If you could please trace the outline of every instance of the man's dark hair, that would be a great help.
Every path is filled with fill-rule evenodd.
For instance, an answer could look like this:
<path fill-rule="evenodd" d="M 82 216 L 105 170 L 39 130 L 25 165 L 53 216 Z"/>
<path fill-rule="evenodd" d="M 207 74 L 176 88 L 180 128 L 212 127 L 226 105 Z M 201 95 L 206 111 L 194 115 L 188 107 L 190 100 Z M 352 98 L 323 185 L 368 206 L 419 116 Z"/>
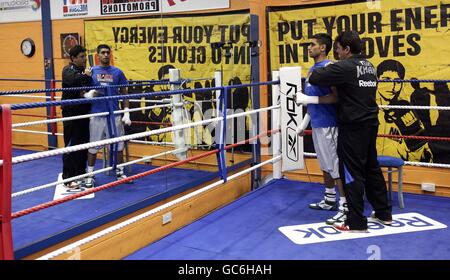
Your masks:
<path fill-rule="evenodd" d="M 380 78 L 383 73 L 387 71 L 391 71 L 396 72 L 399 74 L 399 78 L 402 79 L 404 79 L 405 75 L 405 69 L 403 65 L 398 61 L 396 60 L 389 59 L 382 61 L 377 67 L 377 77 Z"/>
<path fill-rule="evenodd" d="M 325 51 L 327 56 L 328 54 L 332 48 L 332 37 L 325 33 L 319 33 L 312 36 L 312 39 L 316 39 L 320 45 L 326 45 L 326 49 Z"/>
<path fill-rule="evenodd" d="M 105 48 L 109 50 L 110 52 L 111 50 L 111 49 L 109 45 L 105 44 L 102 44 L 98 45 L 96 50 L 98 54 L 99 52 L 100 54 L 100 50 Z"/>
<path fill-rule="evenodd" d="M 158 71 L 158 79 L 161 80 L 164 76 L 165 75 L 169 74 L 169 69 L 176 69 L 176 67 L 172 65 L 165 65 L 161 67 Z"/>
<path fill-rule="evenodd" d="M 76 57 L 81 53 L 85 53 L 86 51 L 86 50 L 83 46 L 79 45 L 76 45 L 71 48 L 70 49 L 69 51 L 70 59 L 73 60 L 72 57 Z"/>
<path fill-rule="evenodd" d="M 335 41 L 339 43 L 343 48 L 350 47 L 350 50 L 352 54 L 361 54 L 363 50 L 363 43 L 358 33 L 355 31 L 349 30 L 351 31 L 345 31 L 339 34 L 335 39 Z"/>

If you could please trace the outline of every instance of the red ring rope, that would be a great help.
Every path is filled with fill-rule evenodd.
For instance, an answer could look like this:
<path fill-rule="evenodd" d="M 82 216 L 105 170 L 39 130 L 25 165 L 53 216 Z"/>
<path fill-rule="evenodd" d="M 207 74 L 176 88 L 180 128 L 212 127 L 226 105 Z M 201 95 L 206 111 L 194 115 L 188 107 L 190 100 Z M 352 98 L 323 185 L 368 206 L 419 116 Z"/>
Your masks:
<path fill-rule="evenodd" d="M 379 137 L 393 138 L 416 139 L 421 140 L 440 141 L 450 141 L 450 137 L 441 137 L 423 136 L 415 136 L 397 135 L 379 134 Z"/>

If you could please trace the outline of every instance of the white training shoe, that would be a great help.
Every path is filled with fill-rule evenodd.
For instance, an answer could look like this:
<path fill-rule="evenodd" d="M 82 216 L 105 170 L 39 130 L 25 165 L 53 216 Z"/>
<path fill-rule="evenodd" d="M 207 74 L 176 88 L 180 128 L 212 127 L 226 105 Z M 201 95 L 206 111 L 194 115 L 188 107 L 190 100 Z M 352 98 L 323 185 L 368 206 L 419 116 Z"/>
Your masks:
<path fill-rule="evenodd" d="M 92 176 L 88 177 L 85 180 L 84 184 L 85 188 L 91 188 L 95 186 L 95 178 Z"/>
<path fill-rule="evenodd" d="M 320 202 L 316 203 L 309 204 L 309 208 L 317 210 L 323 210 L 336 211 L 338 208 L 338 203 L 337 205 L 336 201 L 331 201 L 321 200 Z"/>
<path fill-rule="evenodd" d="M 347 211 L 345 211 L 342 209 L 340 209 L 334 216 L 326 220 L 326 224 L 330 225 L 337 224 L 335 223 L 341 224 L 345 223 L 345 222 L 347 218 Z"/>
<path fill-rule="evenodd" d="M 128 178 L 126 174 L 124 172 L 123 168 L 117 168 L 116 171 L 116 178 L 117 180 L 124 179 Z M 132 184 L 133 182 L 134 181 L 130 180 L 126 182 L 128 184 Z"/>

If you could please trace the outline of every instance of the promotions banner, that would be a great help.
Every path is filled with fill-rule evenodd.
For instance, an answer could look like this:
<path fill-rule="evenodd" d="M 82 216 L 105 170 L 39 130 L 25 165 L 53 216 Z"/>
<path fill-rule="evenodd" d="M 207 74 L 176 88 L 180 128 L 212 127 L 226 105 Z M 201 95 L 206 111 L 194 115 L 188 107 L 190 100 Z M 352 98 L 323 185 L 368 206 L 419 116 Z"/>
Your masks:
<path fill-rule="evenodd" d="M 181 16 L 180 17 L 85 21 L 85 28 L 86 46 L 90 60 L 97 65 L 96 48 L 99 44 L 107 44 L 111 46 L 114 65 L 122 69 L 129 80 L 159 80 L 168 79 L 169 69 L 177 68 L 181 70 L 181 77 L 193 80 L 182 84 L 183 89 L 196 88 L 209 88 L 215 86 L 214 71 L 223 71 L 222 81 L 224 85 L 232 85 L 250 83 L 250 47 L 248 43 L 250 32 L 250 15 L 245 13 L 223 15 Z M 199 93 L 184 94 L 186 117 L 194 121 L 215 117 L 215 94 L 212 90 Z M 144 110 L 133 114 L 132 119 L 142 122 L 132 126 L 133 132 L 157 129 L 166 125 L 160 123 L 171 123 L 171 113 L 169 109 Z M 251 109 L 251 101 L 249 88 L 232 89 L 228 94 L 229 107 L 232 111 L 238 113 Z M 214 124 L 203 127 L 198 127 L 192 130 L 190 144 L 195 145 L 209 147 L 214 143 Z M 234 142 L 242 140 L 248 133 L 250 126 L 249 121 L 229 121 L 229 130 L 234 132 Z M 168 85 L 155 85 L 130 89 L 130 93 L 151 92 L 170 90 Z M 150 141 L 172 142 L 170 134 L 151 136 Z M 133 103 L 131 107 L 142 107 L 150 105 L 143 99 L 140 104 Z"/>
<path fill-rule="evenodd" d="M 218 9 L 229 8 L 230 5 L 229 0 L 216 0 L 212 1 L 198 0 L 51 0 L 51 15 L 52 19 L 82 18 L 91 17 L 108 16 L 129 15 L 144 14 L 186 12 L 199 10 Z M 13 3 L 18 1 L 9 1 Z"/>
<path fill-rule="evenodd" d="M 395 79 L 399 80 L 422 79 L 450 79 L 450 69 L 448 65 L 448 47 L 450 43 L 450 0 L 399 0 L 395 1 L 381 0 L 348 4 L 340 2 L 271 9 L 269 15 L 270 64 L 273 71 L 285 66 L 303 66 L 302 74 L 304 78 L 314 62 L 308 55 L 308 44 L 313 34 L 326 32 L 334 38 L 344 30 L 354 30 L 359 33 L 365 45 L 365 51 L 368 58 L 376 67 L 379 80 Z M 450 145 L 443 141 L 435 141 L 418 138 L 392 138 L 396 136 L 450 136 L 450 111 L 381 108 L 379 115 L 380 125 L 377 146 L 379 154 L 400 157 L 408 161 L 450 163 Z M 395 105 L 450 106 L 450 91 L 447 83 L 417 83 L 395 82 L 397 83 L 378 83 L 377 102 L 381 105 Z M 331 52 L 329 58 L 334 58 Z"/>

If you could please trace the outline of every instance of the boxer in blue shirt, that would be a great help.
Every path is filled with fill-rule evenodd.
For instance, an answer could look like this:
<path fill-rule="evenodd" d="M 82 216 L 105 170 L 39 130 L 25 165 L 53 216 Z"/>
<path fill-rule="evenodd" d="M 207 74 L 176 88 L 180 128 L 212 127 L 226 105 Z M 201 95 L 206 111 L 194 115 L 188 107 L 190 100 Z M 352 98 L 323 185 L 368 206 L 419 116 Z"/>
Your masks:
<path fill-rule="evenodd" d="M 96 66 L 92 68 L 92 78 L 94 86 L 125 85 L 129 83 L 123 72 L 118 68 L 110 65 L 111 49 L 108 45 L 100 44 L 97 48 L 97 53 L 100 59 L 100 65 Z M 98 117 L 92 117 L 90 121 L 90 142 L 99 141 L 110 137 L 107 125 L 107 116 L 102 116 Z M 115 115 L 115 123 L 117 131 L 117 136 L 121 136 L 125 135 L 123 123 L 127 125 L 131 125 L 129 110 L 129 104 L 128 100 L 123 100 L 123 107 L 125 111 L 123 115 Z M 99 147 L 95 147 L 88 150 L 88 172 L 93 172 L 96 158 Z M 91 107 L 91 113 L 109 112 L 109 102 L 94 102 Z M 118 164 L 123 163 L 123 153 L 124 143 L 119 141 L 118 146 Z M 121 93 L 126 95 L 127 89 L 126 87 L 119 88 L 115 87 L 111 89 L 111 96 L 119 95 Z M 122 167 L 116 169 L 116 173 L 117 179 L 127 178 Z M 86 181 L 86 187 L 91 187 L 95 184 L 92 176 Z M 106 96 L 106 91 L 102 89 L 97 90 L 97 96 Z M 113 101 L 113 111 L 119 110 L 119 105 L 117 101 Z"/>
<path fill-rule="evenodd" d="M 313 143 L 323 174 L 325 189 L 325 197 L 319 202 L 310 204 L 309 208 L 320 210 L 329 210 L 333 211 L 338 210 L 337 214 L 331 218 L 327 219 L 326 223 L 331 225 L 337 222 L 345 222 L 347 207 L 342 185 L 339 174 L 339 163 L 337 153 L 337 145 L 338 129 L 335 104 L 307 104 L 307 113 L 298 128 L 298 132 L 301 136 L 311 121 Z M 331 94 L 333 89 L 329 87 L 312 86 L 307 79 L 314 69 L 324 67 L 332 62 L 326 58 L 332 47 L 332 39 L 328 34 L 322 33 L 313 36 L 308 47 L 309 56 L 315 60 L 315 65 L 310 69 L 305 83 L 304 94 L 310 96 L 323 96 Z M 336 202 L 336 198 L 335 183 L 338 187 L 340 198 L 339 203 Z"/>

